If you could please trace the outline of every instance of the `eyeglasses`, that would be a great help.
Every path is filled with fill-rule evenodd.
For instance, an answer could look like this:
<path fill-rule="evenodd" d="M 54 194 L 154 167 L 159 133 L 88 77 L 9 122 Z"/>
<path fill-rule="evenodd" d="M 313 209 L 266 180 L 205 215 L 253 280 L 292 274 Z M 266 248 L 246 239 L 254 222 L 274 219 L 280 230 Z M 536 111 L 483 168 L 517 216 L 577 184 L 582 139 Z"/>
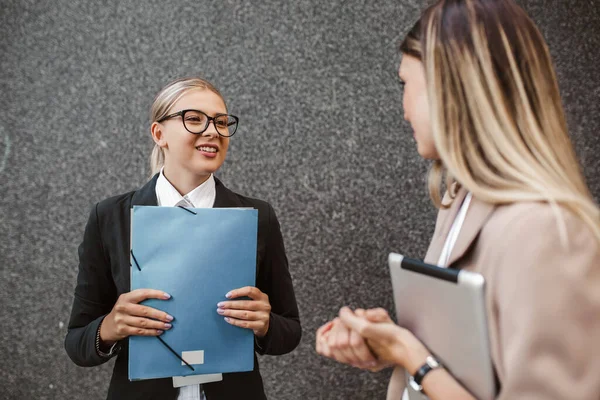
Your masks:
<path fill-rule="evenodd" d="M 211 121 L 215 127 L 218 134 L 224 137 L 231 137 L 236 132 L 239 120 L 236 116 L 228 114 L 218 114 L 212 117 L 201 111 L 192 109 L 186 109 L 166 116 L 158 120 L 159 123 L 175 117 L 181 116 L 185 129 L 192 134 L 200 134 L 206 131 Z"/>

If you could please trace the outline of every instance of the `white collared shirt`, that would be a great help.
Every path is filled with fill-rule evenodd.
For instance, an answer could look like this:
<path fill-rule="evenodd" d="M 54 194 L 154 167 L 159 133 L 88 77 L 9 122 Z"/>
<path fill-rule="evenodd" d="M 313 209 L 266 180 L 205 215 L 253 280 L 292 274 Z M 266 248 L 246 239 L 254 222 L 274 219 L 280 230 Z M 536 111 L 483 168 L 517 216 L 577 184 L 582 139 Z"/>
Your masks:
<path fill-rule="evenodd" d="M 216 188 L 214 176 L 211 174 L 209 178 L 203 183 L 188 193 L 182 196 L 172 184 L 168 180 L 161 169 L 160 174 L 157 181 L 155 190 L 159 206 L 166 206 L 171 207 L 179 205 L 185 205 L 180 203 L 186 203 L 188 207 L 201 208 L 212 208 L 216 197 Z"/>
<path fill-rule="evenodd" d="M 179 192 L 167 179 L 163 173 L 163 168 L 160 172 L 155 189 L 158 205 L 170 207 L 179 206 L 197 208 L 212 208 L 216 197 L 216 189 L 214 176 L 211 174 L 209 178 L 203 183 L 190 192 L 183 196 Z M 205 400 L 204 392 L 201 389 L 201 385 L 197 384 L 186 386 L 182 386 L 179 391 L 178 400 Z"/>

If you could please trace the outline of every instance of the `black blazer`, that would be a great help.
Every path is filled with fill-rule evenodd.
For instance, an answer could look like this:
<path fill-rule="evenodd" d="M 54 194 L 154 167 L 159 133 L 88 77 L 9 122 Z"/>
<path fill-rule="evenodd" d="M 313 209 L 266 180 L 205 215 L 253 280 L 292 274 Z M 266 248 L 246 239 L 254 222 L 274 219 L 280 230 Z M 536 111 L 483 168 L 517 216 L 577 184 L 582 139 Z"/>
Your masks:
<path fill-rule="evenodd" d="M 96 354 L 95 345 L 96 332 L 101 321 L 111 310 L 120 295 L 130 291 L 130 210 L 133 205 L 157 205 L 155 190 L 158 173 L 141 189 L 101 201 L 92 209 L 79 250 L 79 270 L 71 315 L 65 340 L 65 347 L 68 355 L 78 366 L 96 366 L 108 361 Z M 214 207 L 250 207 L 258 209 L 258 236 L 256 286 L 268 295 L 272 308 L 269 330 L 266 336 L 256 340 L 255 352 L 262 354 L 278 355 L 290 352 L 298 345 L 301 337 L 301 329 L 298 310 L 279 224 L 273 209 L 267 202 L 242 196 L 230 191 L 216 178 L 216 195 Z M 107 399 L 177 399 L 179 389 L 173 388 L 171 378 L 129 382 L 128 377 L 128 339 L 124 339 L 118 354 L 108 392 Z M 266 399 L 255 353 L 254 360 L 254 370 L 250 372 L 224 374 L 221 382 L 202 384 L 208 400 L 233 399 Z"/>

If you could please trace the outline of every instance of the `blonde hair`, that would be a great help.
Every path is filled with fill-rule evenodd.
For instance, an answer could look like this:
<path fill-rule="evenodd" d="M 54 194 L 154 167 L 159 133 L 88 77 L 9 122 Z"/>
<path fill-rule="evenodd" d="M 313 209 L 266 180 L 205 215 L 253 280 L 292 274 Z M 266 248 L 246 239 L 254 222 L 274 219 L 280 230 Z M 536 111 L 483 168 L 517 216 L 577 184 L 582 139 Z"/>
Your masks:
<path fill-rule="evenodd" d="M 442 203 L 442 180 L 450 189 L 456 181 L 483 201 L 495 204 L 506 204 L 518 201 L 541 201 L 549 203 L 560 217 L 559 205 L 571 211 L 585 222 L 600 241 L 600 214 L 586 184 L 569 137 L 556 76 L 547 46 L 540 32 L 524 10 L 512 0 L 440 0 L 426 10 L 400 47 L 401 53 L 418 58 L 424 64 L 431 115 L 433 140 L 440 158 L 431 168 L 428 181 L 430 195 L 436 207 L 448 207 Z M 566 231 L 563 218 L 559 218 L 560 234 L 566 240 Z"/>
<path fill-rule="evenodd" d="M 154 123 L 169 114 L 171 108 L 179 99 L 190 91 L 199 89 L 204 90 L 209 90 L 218 95 L 225 102 L 224 98 L 217 88 L 209 82 L 199 77 L 189 77 L 175 80 L 166 85 L 157 95 L 154 100 L 150 110 L 150 124 Z M 165 156 L 162 148 L 155 143 L 150 156 L 151 175 L 158 173 L 164 164 Z"/>

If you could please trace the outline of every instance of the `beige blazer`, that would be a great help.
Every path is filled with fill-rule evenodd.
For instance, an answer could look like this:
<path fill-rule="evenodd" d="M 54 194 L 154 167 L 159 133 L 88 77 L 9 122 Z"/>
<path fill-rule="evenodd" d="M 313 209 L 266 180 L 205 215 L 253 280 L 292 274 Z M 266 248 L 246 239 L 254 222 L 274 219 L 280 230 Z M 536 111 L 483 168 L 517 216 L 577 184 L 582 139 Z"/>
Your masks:
<path fill-rule="evenodd" d="M 568 245 L 561 240 L 558 220 L 550 205 L 526 201 L 497 207 L 473 198 L 470 207 L 449 261 L 451 268 L 467 269 L 481 273 L 486 279 L 486 298 L 492 357 L 501 385 L 501 390 L 498 399 L 507 400 L 525 399 L 600 400 L 600 247 L 585 223 L 566 211 L 562 212 L 566 228 Z M 439 212 L 435 230 L 425 261 L 436 264 L 453 221 L 466 194 L 466 190 L 460 190 L 451 207 Z M 387 400 L 400 400 L 405 386 L 404 371 L 398 368 L 393 373 L 388 390 Z"/>

